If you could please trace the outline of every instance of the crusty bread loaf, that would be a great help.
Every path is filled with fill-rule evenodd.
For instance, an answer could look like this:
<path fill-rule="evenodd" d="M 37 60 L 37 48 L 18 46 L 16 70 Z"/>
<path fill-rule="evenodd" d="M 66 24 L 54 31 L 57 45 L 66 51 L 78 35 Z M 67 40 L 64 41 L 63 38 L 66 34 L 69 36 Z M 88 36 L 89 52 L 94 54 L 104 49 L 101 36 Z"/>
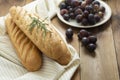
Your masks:
<path fill-rule="evenodd" d="M 42 59 L 40 50 L 29 40 L 30 39 L 26 37 L 24 33 L 20 30 L 18 26 L 15 26 L 17 25 L 13 22 L 11 17 L 9 16 L 11 15 L 7 16 L 6 21 L 6 25 L 8 34 L 11 40 L 11 41 L 13 44 L 20 59 L 22 64 L 23 64 L 26 69 L 30 71 L 34 71 L 39 70 L 42 64 Z"/>
<path fill-rule="evenodd" d="M 18 7 L 13 6 L 10 10 L 10 13 L 13 19 L 13 20 L 24 33 L 25 33 L 27 37 L 29 37 L 32 42 L 46 55 L 50 58 L 54 59 L 55 60 L 59 63 L 63 65 L 64 65 L 68 64 L 71 59 L 71 55 L 70 51 L 67 46 L 65 42 L 58 32 L 56 30 L 52 24 L 43 19 L 42 19 L 38 16 L 36 14 L 30 13 L 26 11 L 21 7 L 18 6 Z M 35 23 L 40 23 L 38 24 Z"/>

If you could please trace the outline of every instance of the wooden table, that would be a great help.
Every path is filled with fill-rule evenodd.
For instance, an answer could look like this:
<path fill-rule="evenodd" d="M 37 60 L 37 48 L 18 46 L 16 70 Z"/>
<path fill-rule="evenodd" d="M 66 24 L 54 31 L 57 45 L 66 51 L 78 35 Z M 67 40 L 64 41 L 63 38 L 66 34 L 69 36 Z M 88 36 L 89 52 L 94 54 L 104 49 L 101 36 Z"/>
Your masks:
<path fill-rule="evenodd" d="M 77 34 L 80 29 L 78 28 L 73 28 L 74 32 L 73 40 L 70 42 L 68 43 L 70 44 L 74 46 L 74 47 L 78 52 L 80 56 L 80 61 L 81 63 L 79 67 L 76 71 L 72 78 L 72 80 L 119 80 L 119 76 L 120 70 L 119 71 L 120 65 L 120 0 L 106 0 L 105 2 L 109 4 L 112 9 L 112 14 L 113 12 L 111 19 L 105 24 L 101 26 L 94 28 L 90 29 L 86 29 L 89 31 L 93 33 L 97 36 L 98 39 L 97 44 L 97 48 L 95 52 L 95 55 L 91 55 L 81 44 L 81 43 L 78 39 Z M 18 5 L 22 6 L 33 0 L 0 0 L 0 16 L 2 16 L 6 14 L 11 6 L 14 5 Z M 65 30 L 71 26 L 66 25 L 60 21 L 56 16 L 52 21 L 55 26 L 65 35 Z"/>

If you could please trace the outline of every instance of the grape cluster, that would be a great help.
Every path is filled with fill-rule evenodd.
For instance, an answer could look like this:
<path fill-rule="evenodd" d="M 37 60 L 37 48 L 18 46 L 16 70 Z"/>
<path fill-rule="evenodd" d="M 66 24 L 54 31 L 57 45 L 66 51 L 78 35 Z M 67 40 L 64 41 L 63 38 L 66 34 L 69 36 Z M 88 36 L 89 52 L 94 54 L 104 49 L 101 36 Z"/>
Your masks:
<path fill-rule="evenodd" d="M 82 44 L 91 52 L 93 52 L 96 48 L 96 44 L 97 40 L 96 36 L 92 35 L 93 34 L 89 32 L 83 29 L 79 31 L 78 36 L 79 40 L 81 40 Z"/>
<path fill-rule="evenodd" d="M 96 44 L 97 40 L 96 36 L 92 35 L 92 33 L 87 31 L 88 30 L 81 29 L 78 33 L 78 39 L 81 40 L 82 44 L 91 52 L 95 52 L 94 51 L 96 48 Z M 73 32 L 72 28 L 69 28 L 67 29 L 65 34 L 66 34 L 67 39 L 71 40 L 73 36 Z"/>
<path fill-rule="evenodd" d="M 65 0 L 61 2 L 59 6 L 60 8 L 60 12 L 61 16 L 65 19 L 63 20 L 70 21 L 68 20 L 72 19 L 76 20 L 77 23 L 81 23 L 83 25 L 93 25 L 100 21 L 103 17 L 105 13 L 105 8 L 101 5 L 99 1 L 93 0 L 83 0 L 85 1 L 77 0 Z"/>

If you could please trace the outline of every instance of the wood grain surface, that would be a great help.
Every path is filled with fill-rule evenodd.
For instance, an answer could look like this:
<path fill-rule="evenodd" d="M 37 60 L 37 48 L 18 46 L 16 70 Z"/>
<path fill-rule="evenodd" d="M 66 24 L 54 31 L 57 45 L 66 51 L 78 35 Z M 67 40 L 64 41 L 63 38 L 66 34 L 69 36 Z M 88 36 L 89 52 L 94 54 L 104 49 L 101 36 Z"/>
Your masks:
<path fill-rule="evenodd" d="M 79 67 L 76 71 L 72 78 L 72 80 L 119 80 L 120 66 L 120 0 L 105 0 L 105 2 L 109 4 L 112 10 L 112 16 L 110 20 L 105 24 L 101 26 L 94 28 L 90 29 L 86 29 L 89 31 L 93 33 L 97 36 L 98 39 L 97 44 L 97 48 L 95 51 L 95 53 L 90 53 L 83 47 L 81 43 L 78 39 L 77 34 L 78 33 L 80 29 L 78 28 L 72 28 L 74 32 L 73 40 L 69 41 L 66 41 L 70 44 L 76 49 L 79 54 L 81 63 Z M 0 0 L 0 16 L 2 16 L 6 14 L 11 6 L 14 5 L 18 5 L 22 6 L 34 0 Z M 52 21 L 52 22 L 63 34 L 65 37 L 65 30 L 71 26 L 66 25 L 60 21 L 56 16 Z"/>

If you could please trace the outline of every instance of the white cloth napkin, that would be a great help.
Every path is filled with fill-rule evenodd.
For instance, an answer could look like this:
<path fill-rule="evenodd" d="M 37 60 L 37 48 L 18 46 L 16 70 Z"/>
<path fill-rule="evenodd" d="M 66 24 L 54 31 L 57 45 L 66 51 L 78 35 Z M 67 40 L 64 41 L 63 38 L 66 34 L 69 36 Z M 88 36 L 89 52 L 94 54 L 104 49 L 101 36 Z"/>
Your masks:
<path fill-rule="evenodd" d="M 0 80 L 70 80 L 75 71 L 79 65 L 80 63 L 80 59 L 77 52 L 76 51 L 70 44 L 69 47 L 72 53 L 72 59 L 70 63 L 68 65 L 64 66 L 59 64 L 53 60 L 49 58 L 44 55 L 43 56 L 43 64 L 42 68 L 38 71 L 34 72 L 29 72 L 24 68 L 20 62 L 19 58 L 18 58 L 15 50 L 14 49 L 13 45 L 12 45 L 6 32 L 5 24 L 4 23 L 5 17 L 1 17 L 0 20 Z M 26 9 L 26 10 L 37 13 L 42 17 L 44 18 L 49 16 L 49 18 L 51 18 L 56 14 L 54 0 L 53 0 L 37 0 L 23 7 Z M 49 9 L 47 8 L 46 4 L 48 5 Z M 51 8 L 51 4 L 53 4 L 52 6 Z M 55 0 L 57 1 L 59 0 Z M 45 2 L 47 1 L 47 3 Z"/>

